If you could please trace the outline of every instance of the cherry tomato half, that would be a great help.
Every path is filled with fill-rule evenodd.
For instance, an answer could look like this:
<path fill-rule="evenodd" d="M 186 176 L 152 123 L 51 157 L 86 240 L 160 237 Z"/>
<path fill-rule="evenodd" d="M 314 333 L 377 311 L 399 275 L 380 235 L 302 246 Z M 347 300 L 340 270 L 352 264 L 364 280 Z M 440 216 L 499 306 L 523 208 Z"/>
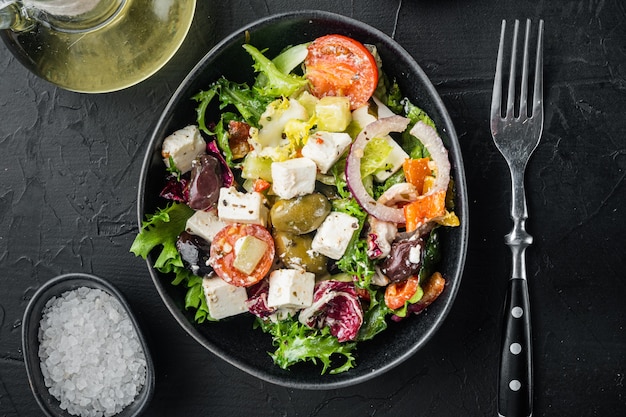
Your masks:
<path fill-rule="evenodd" d="M 395 310 L 404 306 L 405 302 L 411 299 L 418 289 L 419 279 L 417 276 L 412 276 L 401 282 L 392 282 L 387 286 L 384 297 L 385 303 L 390 309 Z"/>
<path fill-rule="evenodd" d="M 265 227 L 254 224 L 246 224 L 235 223 L 226 226 L 216 234 L 211 244 L 209 262 L 218 276 L 231 285 L 247 287 L 259 282 L 270 270 L 275 254 L 275 249 L 274 242 L 270 233 Z M 268 249 L 260 260 L 251 274 L 247 274 L 239 270 L 233 266 L 235 259 L 235 246 L 238 239 L 248 235 L 255 237 L 261 240 L 267 244 Z"/>
<path fill-rule="evenodd" d="M 316 97 L 333 96 L 345 96 L 349 97 L 352 111 L 366 103 L 375 91 L 378 81 L 378 71 L 375 59 L 366 47 L 358 41 L 342 35 L 332 34 L 315 39 L 308 47 L 308 52 L 305 62 L 306 69 L 305 74 L 312 86 L 312 92 Z"/>

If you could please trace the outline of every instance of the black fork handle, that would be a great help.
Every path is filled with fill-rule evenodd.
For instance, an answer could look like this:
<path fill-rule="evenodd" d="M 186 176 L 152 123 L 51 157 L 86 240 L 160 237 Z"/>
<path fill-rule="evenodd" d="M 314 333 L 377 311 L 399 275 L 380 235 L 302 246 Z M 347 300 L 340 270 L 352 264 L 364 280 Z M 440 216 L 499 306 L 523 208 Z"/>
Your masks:
<path fill-rule="evenodd" d="M 529 293 L 527 280 L 522 278 L 510 278 L 504 309 L 504 321 L 502 338 L 498 387 L 498 411 L 500 417 L 528 417 L 532 415 L 533 388 L 531 330 Z"/>

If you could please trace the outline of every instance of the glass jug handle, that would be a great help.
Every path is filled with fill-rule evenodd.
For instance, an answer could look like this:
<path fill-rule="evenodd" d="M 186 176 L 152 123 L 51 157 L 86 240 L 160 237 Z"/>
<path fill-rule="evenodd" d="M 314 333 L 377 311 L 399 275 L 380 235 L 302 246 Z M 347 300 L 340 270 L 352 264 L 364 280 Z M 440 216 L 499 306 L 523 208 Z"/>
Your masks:
<path fill-rule="evenodd" d="M 18 2 L 11 0 L 6 1 L 0 0 L 0 30 L 9 29 L 15 32 L 25 31 L 31 29 L 36 23 L 30 18 L 22 7 Z"/>

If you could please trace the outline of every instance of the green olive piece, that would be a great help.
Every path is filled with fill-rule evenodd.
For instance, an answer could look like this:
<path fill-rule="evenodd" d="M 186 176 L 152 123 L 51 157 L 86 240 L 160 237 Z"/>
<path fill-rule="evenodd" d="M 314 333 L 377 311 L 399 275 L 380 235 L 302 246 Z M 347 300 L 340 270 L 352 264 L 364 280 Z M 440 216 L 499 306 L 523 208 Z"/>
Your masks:
<path fill-rule="evenodd" d="M 319 193 L 314 193 L 286 200 L 277 200 L 270 210 L 271 223 L 276 230 L 284 232 L 294 233 L 299 235 L 309 233 L 317 229 L 330 212 L 331 208 L 331 204 L 325 196 Z"/>
<path fill-rule="evenodd" d="M 281 259 L 286 266 L 290 268 L 303 268 L 307 271 L 317 275 L 327 273 L 327 257 L 312 250 L 311 246 L 313 238 L 312 235 L 300 235 L 273 230 L 273 235 L 275 242 L 277 256 Z"/>

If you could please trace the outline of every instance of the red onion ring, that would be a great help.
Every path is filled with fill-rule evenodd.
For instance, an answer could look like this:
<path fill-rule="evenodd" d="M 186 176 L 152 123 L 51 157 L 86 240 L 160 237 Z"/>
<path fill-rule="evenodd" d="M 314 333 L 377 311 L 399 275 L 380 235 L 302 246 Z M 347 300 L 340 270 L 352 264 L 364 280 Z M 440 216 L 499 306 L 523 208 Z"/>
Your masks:
<path fill-rule="evenodd" d="M 381 220 L 397 223 L 404 223 L 405 221 L 403 210 L 398 208 L 390 207 L 380 204 L 368 194 L 363 184 L 360 168 L 365 146 L 372 139 L 376 137 L 383 137 L 387 135 L 391 132 L 403 132 L 409 124 L 409 119 L 399 116 L 391 116 L 374 121 L 365 127 L 359 134 L 351 146 L 347 159 L 345 171 L 347 185 L 355 199 L 367 213 Z"/>
<path fill-rule="evenodd" d="M 364 154 L 364 148 L 373 137 L 383 137 L 392 132 L 401 132 L 405 130 L 410 120 L 399 115 L 386 118 L 382 118 L 366 126 L 357 137 L 351 147 L 348 155 L 345 172 L 348 187 L 357 201 L 366 212 L 380 220 L 401 224 L 405 222 L 404 210 L 400 208 L 390 207 L 379 203 L 368 194 L 363 184 L 360 170 L 361 160 Z M 434 128 L 420 121 L 415 124 L 409 133 L 419 139 L 430 154 L 430 157 L 437 167 L 437 175 L 432 188 L 419 198 L 427 198 L 441 190 L 447 191 L 450 178 L 450 164 L 447 151 L 441 139 Z"/>

